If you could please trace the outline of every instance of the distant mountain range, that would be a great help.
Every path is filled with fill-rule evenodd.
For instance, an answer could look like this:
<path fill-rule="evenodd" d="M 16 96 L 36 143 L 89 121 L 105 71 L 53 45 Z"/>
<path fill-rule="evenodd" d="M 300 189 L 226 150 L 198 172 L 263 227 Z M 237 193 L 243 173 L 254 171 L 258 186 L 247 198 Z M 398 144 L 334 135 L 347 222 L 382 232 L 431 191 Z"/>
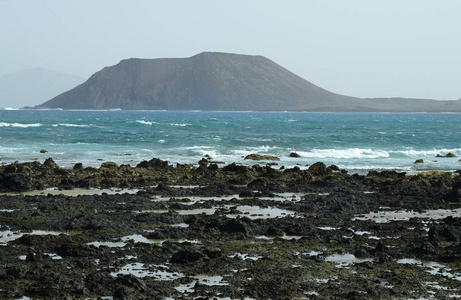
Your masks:
<path fill-rule="evenodd" d="M 80 84 L 85 81 L 83 78 L 54 71 L 42 68 L 34 68 L 11 73 L 0 76 L 0 107 L 16 107 L 31 106 L 43 102 Z"/>
<path fill-rule="evenodd" d="M 433 100 L 393 98 L 367 99 L 345 96 L 330 92 L 311 83 L 264 57 L 223 53 L 205 52 L 189 58 L 135 59 L 123 60 L 115 66 L 106 67 L 92 76 L 85 82 L 74 88 L 34 108 L 91 109 L 162 110 L 208 110 L 241 111 L 251 110 L 260 111 L 343 111 L 368 112 L 378 111 L 401 112 L 424 112 L 461 111 L 461 101 L 437 101 Z"/>

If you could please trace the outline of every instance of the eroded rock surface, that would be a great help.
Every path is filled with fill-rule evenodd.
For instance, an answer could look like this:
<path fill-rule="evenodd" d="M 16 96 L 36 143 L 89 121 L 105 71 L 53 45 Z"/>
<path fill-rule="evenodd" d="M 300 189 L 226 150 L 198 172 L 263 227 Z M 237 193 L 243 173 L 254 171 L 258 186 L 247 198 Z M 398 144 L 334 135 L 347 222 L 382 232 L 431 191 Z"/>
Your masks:
<path fill-rule="evenodd" d="M 405 299 L 458 297 L 461 293 L 461 204 L 459 200 L 460 175 L 436 172 L 408 175 L 391 171 L 370 173 L 366 176 L 350 175 L 337 167 L 317 163 L 308 168 L 277 169 L 258 165 L 249 167 L 233 164 L 221 168 L 207 162 L 197 165 L 172 165 L 154 158 L 135 167 L 105 163 L 99 168 L 86 168 L 80 165 L 71 170 L 62 169 L 50 160 L 45 164 L 34 163 L 14 164 L 0 167 L 0 188 L 5 194 L 0 195 L 0 298 L 64 299 L 110 297 L 114 299 L 188 299 L 192 298 L 269 299 Z M 43 189 L 57 186 L 62 189 L 53 194 Z M 32 189 L 42 189 L 41 193 L 18 193 Z M 87 188 L 112 188 L 101 192 Z"/>

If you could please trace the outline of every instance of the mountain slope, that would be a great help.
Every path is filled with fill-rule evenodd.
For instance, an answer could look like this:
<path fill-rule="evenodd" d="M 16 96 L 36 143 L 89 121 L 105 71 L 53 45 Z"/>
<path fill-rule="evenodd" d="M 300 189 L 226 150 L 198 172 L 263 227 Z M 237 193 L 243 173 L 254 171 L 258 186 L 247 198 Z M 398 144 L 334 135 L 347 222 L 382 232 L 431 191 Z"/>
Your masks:
<path fill-rule="evenodd" d="M 29 105 L 36 105 L 72 88 L 84 82 L 84 79 L 79 77 L 58 72 L 42 68 L 36 68 L 19 71 L 14 73 L 6 74 L 0 77 L 0 107 L 21 107 Z"/>
<path fill-rule="evenodd" d="M 264 57 L 223 53 L 204 52 L 189 58 L 157 59 L 131 59 L 123 60 L 117 65 L 105 68 L 91 76 L 86 82 L 44 103 L 36 108 L 91 109 L 111 109 L 116 108 L 136 110 L 261 110 L 298 110 L 321 111 L 382 111 L 381 102 L 386 102 L 388 106 L 393 106 L 385 101 L 370 99 L 362 99 L 335 94 L 321 88 L 305 80 Z M 412 107 L 418 106 L 418 102 L 413 102 Z"/>

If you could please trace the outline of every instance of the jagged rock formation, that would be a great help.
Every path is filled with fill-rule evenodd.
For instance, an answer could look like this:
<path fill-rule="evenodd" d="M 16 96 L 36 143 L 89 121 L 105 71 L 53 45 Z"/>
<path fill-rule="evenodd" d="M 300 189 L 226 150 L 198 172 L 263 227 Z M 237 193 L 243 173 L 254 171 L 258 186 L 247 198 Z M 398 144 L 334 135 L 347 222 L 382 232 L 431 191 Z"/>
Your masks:
<path fill-rule="evenodd" d="M 117 65 L 105 68 L 91 76 L 86 82 L 36 107 L 37 108 L 90 109 L 161 110 L 223 110 L 228 111 L 249 110 L 336 111 L 461 111 L 461 101 L 447 101 L 387 99 L 362 99 L 335 94 L 319 87 L 294 74 L 265 57 L 233 54 L 205 52 L 188 58 L 154 59 L 131 59 L 123 60 Z"/>

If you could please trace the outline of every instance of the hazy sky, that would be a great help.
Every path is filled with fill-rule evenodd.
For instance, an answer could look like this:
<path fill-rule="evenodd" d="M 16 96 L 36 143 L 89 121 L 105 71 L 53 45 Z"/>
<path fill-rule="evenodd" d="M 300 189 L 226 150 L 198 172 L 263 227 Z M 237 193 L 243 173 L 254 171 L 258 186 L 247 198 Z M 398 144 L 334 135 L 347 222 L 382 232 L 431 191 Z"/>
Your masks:
<path fill-rule="evenodd" d="M 0 0 L 0 75 L 34 67 L 42 67 L 87 78 L 105 66 L 113 65 L 126 58 L 188 57 L 204 51 L 215 51 L 259 55 L 263 55 L 309 81 L 333 92 L 357 97 L 390 97 L 395 96 L 440 99 L 461 99 L 461 0 L 392 0 L 382 1 L 360 0 L 292 0 L 288 1 L 254 0 L 221 1 L 217 0 L 165 0 Z"/>

